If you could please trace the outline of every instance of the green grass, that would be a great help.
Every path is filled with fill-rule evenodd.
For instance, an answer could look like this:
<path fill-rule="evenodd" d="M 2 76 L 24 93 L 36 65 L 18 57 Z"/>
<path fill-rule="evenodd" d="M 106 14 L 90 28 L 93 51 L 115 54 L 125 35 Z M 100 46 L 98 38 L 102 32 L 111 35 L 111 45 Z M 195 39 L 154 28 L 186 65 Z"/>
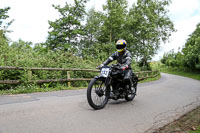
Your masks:
<path fill-rule="evenodd" d="M 199 128 L 195 131 L 191 131 L 188 133 L 200 133 L 200 125 Z"/>
<path fill-rule="evenodd" d="M 139 81 L 139 83 L 142 83 L 149 82 L 157 80 L 161 78 L 161 75 L 158 75 L 157 77 L 145 79 L 146 80 Z"/>
<path fill-rule="evenodd" d="M 180 69 L 179 71 L 177 68 L 163 68 L 162 67 L 161 72 L 166 73 L 177 75 L 178 75 L 191 78 L 193 79 L 200 80 L 200 72 L 194 72 L 184 71 Z"/>
<path fill-rule="evenodd" d="M 19 94 L 29 93 L 44 92 L 56 91 L 63 90 L 72 90 L 79 89 L 88 88 L 86 87 L 69 87 L 62 85 L 61 85 L 54 87 L 41 87 L 33 85 L 28 85 L 30 86 L 21 86 L 14 89 L 4 90 L 0 90 L 0 95 L 4 95 Z"/>

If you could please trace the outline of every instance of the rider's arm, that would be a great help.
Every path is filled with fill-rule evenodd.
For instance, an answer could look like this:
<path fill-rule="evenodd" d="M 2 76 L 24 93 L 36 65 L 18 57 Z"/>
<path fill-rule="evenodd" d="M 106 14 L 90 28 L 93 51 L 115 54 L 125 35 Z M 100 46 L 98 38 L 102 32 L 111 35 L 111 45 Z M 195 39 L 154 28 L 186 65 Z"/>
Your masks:
<path fill-rule="evenodd" d="M 107 65 L 113 61 L 116 60 L 116 53 L 113 53 L 103 64 L 103 65 Z"/>
<path fill-rule="evenodd" d="M 126 62 L 123 64 L 128 67 L 130 66 L 132 61 L 132 57 L 130 52 L 128 52 L 126 56 Z"/>

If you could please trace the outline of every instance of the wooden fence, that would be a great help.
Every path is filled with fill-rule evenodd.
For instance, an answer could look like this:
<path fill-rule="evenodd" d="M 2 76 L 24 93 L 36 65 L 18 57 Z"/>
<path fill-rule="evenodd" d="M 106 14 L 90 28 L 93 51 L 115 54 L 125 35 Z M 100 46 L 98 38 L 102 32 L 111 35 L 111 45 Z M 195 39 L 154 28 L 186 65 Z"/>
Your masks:
<path fill-rule="evenodd" d="M 97 70 L 91 69 L 86 69 L 68 68 L 28 68 L 16 67 L 4 66 L 0 66 L 0 70 L 21 70 L 28 71 L 28 83 L 35 83 L 39 84 L 43 83 L 58 82 L 68 82 L 68 86 L 71 86 L 71 81 L 89 81 L 93 78 L 70 78 L 70 71 L 77 71 L 94 72 L 100 72 L 100 71 L 96 69 Z M 38 71 L 38 70 L 55 71 L 67 71 L 67 79 L 55 79 L 37 80 L 32 80 L 32 71 Z M 139 72 L 135 72 L 135 73 L 139 79 L 139 81 L 149 78 L 151 78 L 155 77 L 159 75 L 159 71 L 143 71 Z M 0 84 L 20 84 L 24 82 L 17 80 L 0 80 Z"/>

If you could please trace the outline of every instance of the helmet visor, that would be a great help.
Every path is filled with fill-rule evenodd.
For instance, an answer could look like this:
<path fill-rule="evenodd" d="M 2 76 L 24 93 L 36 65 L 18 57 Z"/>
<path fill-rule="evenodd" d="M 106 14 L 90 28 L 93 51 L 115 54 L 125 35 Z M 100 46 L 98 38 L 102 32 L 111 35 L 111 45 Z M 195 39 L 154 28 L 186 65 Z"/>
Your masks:
<path fill-rule="evenodd" d="M 125 47 L 124 43 L 123 45 L 119 44 L 120 45 L 116 45 L 116 49 L 121 49 L 125 48 Z"/>

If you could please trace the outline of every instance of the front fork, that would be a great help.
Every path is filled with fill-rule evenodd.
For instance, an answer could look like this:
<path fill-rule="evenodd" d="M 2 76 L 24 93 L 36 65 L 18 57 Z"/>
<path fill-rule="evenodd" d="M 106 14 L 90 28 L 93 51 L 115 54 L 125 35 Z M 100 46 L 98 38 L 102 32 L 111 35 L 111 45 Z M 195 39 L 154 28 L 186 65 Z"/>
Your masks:
<path fill-rule="evenodd" d="M 109 97 L 110 97 L 110 93 L 111 89 L 110 91 L 111 78 L 109 77 L 105 78 L 105 77 L 98 76 L 94 77 L 97 79 L 101 79 L 104 83 L 106 87 L 106 94 L 105 95 Z"/>

